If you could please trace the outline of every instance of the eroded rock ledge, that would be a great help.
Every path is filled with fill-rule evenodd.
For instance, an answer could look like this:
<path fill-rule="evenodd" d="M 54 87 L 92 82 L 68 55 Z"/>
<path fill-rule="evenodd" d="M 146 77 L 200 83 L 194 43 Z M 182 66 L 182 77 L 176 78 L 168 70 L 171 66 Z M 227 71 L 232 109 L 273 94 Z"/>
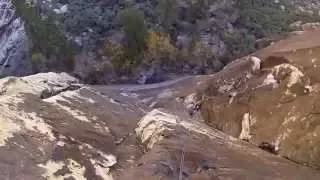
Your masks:
<path fill-rule="evenodd" d="M 315 179 L 319 178 L 316 172 L 309 171 L 305 168 L 288 161 L 272 155 L 244 142 L 238 140 L 202 124 L 195 123 L 178 117 L 165 111 L 156 109 L 147 114 L 139 123 L 136 131 L 138 138 L 145 148 L 147 152 L 138 162 L 138 167 L 134 167 L 127 171 L 121 179 L 130 179 L 130 177 L 139 177 L 139 179 L 178 179 L 180 176 L 183 179 L 280 179 L 301 179 L 306 178 Z"/>

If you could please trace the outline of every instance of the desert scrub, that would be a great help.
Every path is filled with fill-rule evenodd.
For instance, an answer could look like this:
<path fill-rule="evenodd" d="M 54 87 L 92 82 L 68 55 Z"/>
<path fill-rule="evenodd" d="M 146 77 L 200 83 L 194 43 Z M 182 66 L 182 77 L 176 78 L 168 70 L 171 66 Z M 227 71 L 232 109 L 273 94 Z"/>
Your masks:
<path fill-rule="evenodd" d="M 148 34 L 146 41 L 147 50 L 144 53 L 144 62 L 147 66 L 151 64 L 155 61 L 159 63 L 172 63 L 176 62 L 177 56 L 177 51 L 176 47 L 172 44 L 170 43 L 172 42 L 170 37 L 169 34 L 165 33 L 157 32 L 153 31 L 149 31 Z"/>
<path fill-rule="evenodd" d="M 143 53 L 146 49 L 147 27 L 144 21 L 144 16 L 143 12 L 133 8 L 129 8 L 123 10 L 119 12 L 119 19 L 126 38 L 126 43 L 123 45 L 118 45 L 111 42 L 107 41 L 104 46 L 104 53 L 107 57 L 111 57 L 112 63 L 117 73 L 124 74 L 131 74 L 135 69 L 141 62 L 141 60 Z"/>
<path fill-rule="evenodd" d="M 101 33 L 107 30 L 112 28 L 116 22 L 116 15 L 115 11 L 111 7 L 107 8 L 99 6 L 98 7 L 96 2 L 91 0 L 76 0 L 68 2 L 68 12 L 59 16 L 59 20 L 60 19 L 64 25 L 67 32 L 72 33 L 77 35 L 81 35 L 81 33 L 88 31 L 89 28 L 96 33 Z"/>
<path fill-rule="evenodd" d="M 225 43 L 229 49 L 229 53 L 226 58 L 228 58 L 230 60 L 243 56 L 252 52 L 255 50 L 255 42 L 256 38 L 254 35 L 250 34 L 245 30 L 238 30 L 240 31 L 236 31 L 230 32 L 226 31 L 221 33 L 221 37 L 223 38 Z"/>
<path fill-rule="evenodd" d="M 309 22 L 320 21 L 319 16 L 313 15 L 307 13 L 297 12 L 295 7 L 288 1 L 281 1 L 281 4 L 272 1 L 258 0 L 238 0 L 235 6 L 239 11 L 239 17 L 233 25 L 238 30 L 229 32 L 227 31 L 220 32 L 220 35 L 226 44 L 230 52 L 227 59 L 234 59 L 248 54 L 256 50 L 255 45 L 256 40 L 267 37 L 272 38 L 272 37 L 281 36 L 291 31 L 290 24 L 296 21 L 300 20 L 304 22 Z M 283 6 L 281 9 L 282 4 Z"/>
<path fill-rule="evenodd" d="M 198 40 L 193 43 L 193 45 L 190 50 L 190 54 L 193 59 L 194 60 L 189 63 L 194 64 L 201 67 L 209 66 L 210 62 L 214 56 L 211 51 L 210 51 L 208 47 L 205 46 L 202 42 Z"/>
<path fill-rule="evenodd" d="M 171 44 L 171 40 L 169 35 L 165 33 L 158 33 L 153 31 L 149 31 L 145 41 L 146 48 L 138 54 L 133 58 L 128 56 L 128 51 L 127 47 L 122 45 L 113 43 L 110 41 L 106 41 L 104 47 L 104 55 L 110 58 L 113 65 L 117 72 L 121 74 L 126 74 L 134 72 L 135 68 L 140 65 L 147 66 L 152 66 L 153 63 L 175 63 L 177 55 L 177 50 L 174 45 Z"/>
<path fill-rule="evenodd" d="M 130 68 L 130 66 L 128 66 L 129 62 L 125 55 L 124 48 L 122 45 L 113 43 L 110 41 L 106 41 L 104 44 L 104 48 L 103 50 L 106 57 L 110 58 L 113 68 L 115 69 L 117 73 L 127 73 Z"/>
<path fill-rule="evenodd" d="M 42 54 L 38 52 L 33 52 L 35 53 L 32 53 L 31 57 L 31 61 L 34 63 L 39 63 L 40 62 L 43 55 Z"/>
<path fill-rule="evenodd" d="M 60 29 L 56 23 L 55 25 L 55 19 L 52 14 L 45 17 L 41 17 L 39 10 L 36 6 L 28 5 L 23 1 L 18 0 L 14 0 L 13 4 L 16 10 L 16 14 L 24 20 L 27 33 L 28 37 L 31 42 L 31 55 L 34 55 L 36 53 L 40 53 L 46 57 L 46 58 L 51 60 L 51 62 L 47 64 L 48 68 L 54 69 L 67 70 L 71 70 L 73 67 L 74 50 L 72 46 L 70 41 L 68 41 L 64 35 L 59 29 Z"/>
<path fill-rule="evenodd" d="M 196 24 L 196 21 L 202 19 L 204 19 L 206 16 L 206 12 L 209 6 L 209 0 L 188 0 L 187 3 L 188 3 L 187 16 L 187 21 L 188 21 L 193 24 Z"/>
<path fill-rule="evenodd" d="M 289 25 L 294 22 L 300 20 L 304 22 L 312 22 L 320 20 L 318 14 L 309 14 L 306 12 L 298 12 L 296 7 L 295 7 L 288 1 L 281 1 L 282 4 L 275 3 L 274 1 L 256 0 L 239 0 L 237 3 L 237 7 L 240 11 L 240 17 L 238 21 L 239 24 L 245 27 L 258 38 L 270 36 L 283 33 L 290 31 Z M 283 8 L 281 8 L 281 4 Z"/>
<path fill-rule="evenodd" d="M 273 2 L 274 1 L 256 0 L 238 0 L 237 7 L 239 8 L 240 18 L 238 19 L 238 23 L 245 27 L 258 38 L 264 37 L 285 32 L 289 30 L 290 13 L 286 10 L 282 10 L 279 6 L 280 5 Z"/>
<path fill-rule="evenodd" d="M 164 32 L 166 32 L 168 33 L 174 28 L 173 25 L 178 23 L 179 13 L 178 4 L 177 0 L 158 0 L 158 4 L 156 8 L 157 13 L 159 21 L 159 22 L 164 30 Z"/>

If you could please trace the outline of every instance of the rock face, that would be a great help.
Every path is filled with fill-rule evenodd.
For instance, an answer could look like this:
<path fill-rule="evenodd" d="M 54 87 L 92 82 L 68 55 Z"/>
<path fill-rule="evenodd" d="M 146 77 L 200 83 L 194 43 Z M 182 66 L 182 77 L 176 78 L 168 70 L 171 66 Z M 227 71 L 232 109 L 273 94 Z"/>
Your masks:
<path fill-rule="evenodd" d="M 261 59 L 261 68 L 254 72 L 252 70 L 253 64 L 249 57 L 236 61 L 228 66 L 222 71 L 213 76 L 211 80 L 208 81 L 209 85 L 201 94 L 203 95 L 202 114 L 207 124 L 235 137 L 248 141 L 262 148 L 294 161 L 314 167 L 320 167 L 319 146 L 319 118 L 318 113 L 319 85 L 319 60 L 318 36 L 320 35 L 320 31 L 313 31 L 309 32 L 303 32 L 291 36 L 287 39 L 274 44 L 254 54 Z"/>
<path fill-rule="evenodd" d="M 0 13 L 0 76 L 16 75 L 19 76 L 25 75 L 30 73 L 30 69 L 29 64 L 26 54 L 28 50 L 27 38 L 23 23 L 19 17 L 16 17 L 13 5 L 11 4 L 11 0 L 0 0 L 0 8 L 1 6 Z"/>
<path fill-rule="evenodd" d="M 282 158 L 261 150 L 255 146 L 239 140 L 207 126 L 197 112 L 191 116 L 186 112 L 190 105 L 197 104 L 194 95 L 190 95 L 208 79 L 213 78 L 209 76 L 187 77 L 158 84 L 138 86 L 129 85 L 113 86 L 88 86 L 79 84 L 78 80 L 64 73 L 44 73 L 20 78 L 8 77 L 0 80 L 0 179 L 20 180 L 49 179 L 102 179 L 106 180 L 117 179 L 179 179 L 306 179 L 320 179 L 320 172 L 301 166 Z"/>
<path fill-rule="evenodd" d="M 253 147 L 234 138 L 232 138 L 216 130 L 213 130 L 206 126 L 192 122 L 190 122 L 186 119 L 181 119 L 173 114 L 156 109 L 147 114 L 139 123 L 136 131 L 138 138 L 146 149 L 147 153 L 139 160 L 139 167 L 134 167 L 125 174 L 122 179 L 130 179 L 130 177 L 139 177 L 139 179 L 180 179 L 216 179 L 288 179 L 295 178 L 299 179 L 305 177 L 316 179 L 318 175 L 309 172 L 300 174 L 305 169 L 301 169 L 285 160 L 263 152 Z M 289 172 L 297 171 L 294 175 Z M 279 175 L 276 171 L 281 172 Z"/>
<path fill-rule="evenodd" d="M 1 80 L 1 124 L 1 132 L 0 140 L 1 146 L 0 179 L 63 179 L 67 178 L 82 179 L 113 179 L 108 174 L 109 168 L 117 163 L 117 159 L 114 155 L 116 136 L 124 136 L 126 132 L 117 127 L 115 132 L 104 123 L 113 123 L 110 121 L 104 121 L 117 113 L 124 108 L 120 106 L 115 109 L 105 107 L 104 101 L 110 102 L 110 100 L 94 91 L 89 87 L 82 87 L 75 78 L 73 78 L 66 74 L 46 73 L 48 74 L 39 74 L 22 78 L 6 78 Z M 116 122 L 115 126 L 121 126 L 120 119 L 115 118 Z M 136 117 L 130 110 L 125 114 Z M 108 115 L 104 113 L 107 108 L 111 113 Z M 125 122 L 130 120 L 122 117 Z M 94 110 L 88 110 L 89 105 Z M 103 107 L 105 110 L 98 109 Z"/>

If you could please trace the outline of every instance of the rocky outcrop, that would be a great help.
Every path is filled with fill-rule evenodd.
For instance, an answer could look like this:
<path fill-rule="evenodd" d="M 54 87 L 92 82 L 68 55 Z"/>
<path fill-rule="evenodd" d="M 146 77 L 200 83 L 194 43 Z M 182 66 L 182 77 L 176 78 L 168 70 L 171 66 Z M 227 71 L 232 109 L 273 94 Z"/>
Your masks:
<path fill-rule="evenodd" d="M 197 97 L 194 93 L 197 87 L 201 88 L 204 83 L 210 76 L 203 76 L 187 77 L 162 83 L 149 85 L 90 86 L 79 84 L 78 80 L 64 73 L 45 73 L 24 77 L 8 77 L 0 80 L 0 179 L 18 180 L 23 179 L 102 179 L 106 180 L 115 179 L 167 179 L 272 179 L 319 179 L 320 173 L 312 169 L 302 166 L 261 150 L 259 148 L 225 134 L 204 124 L 196 109 L 192 108 L 198 105 Z M 188 115 L 188 109 L 193 109 L 194 114 Z"/>
<path fill-rule="evenodd" d="M 138 124 L 136 131 L 137 137 L 144 147 L 146 152 L 137 163 L 138 167 L 134 167 L 127 171 L 120 179 L 130 179 L 130 177 L 139 177 L 139 179 L 230 179 L 288 179 L 295 178 L 299 179 L 304 178 L 317 179 L 318 175 L 311 171 L 307 172 L 305 168 L 297 166 L 288 161 L 264 152 L 248 144 L 224 134 L 217 130 L 213 130 L 202 124 L 186 119 L 182 119 L 175 115 L 167 111 L 155 109 L 146 115 Z"/>
<path fill-rule="evenodd" d="M 114 102 L 110 99 L 94 91 L 89 87 L 81 87 L 76 79 L 66 74 L 46 73 L 48 74 L 39 74 L 22 78 L 9 77 L 1 80 L 0 84 L 1 90 L 1 112 L 0 119 L 1 123 L 0 138 L 0 170 L 0 179 L 100 179 L 113 179 L 108 170 L 118 162 L 115 152 L 116 143 L 121 137 L 126 135 L 130 131 L 119 128 L 122 126 L 120 121 L 127 122 L 139 114 L 131 111 L 130 107 L 126 110 L 121 106 L 113 107 L 106 107 Z M 112 117 L 120 112 L 128 111 L 124 117 Z M 108 123 L 114 123 L 115 129 L 109 127 Z M 108 121 L 109 117 L 116 121 Z M 130 127 L 130 123 L 126 124 L 126 128 Z M 131 126 L 134 128 L 134 121 Z M 125 118 L 127 116 L 131 118 Z"/>
<path fill-rule="evenodd" d="M 15 11 L 13 5 L 11 4 L 11 0 L 0 0 L 0 8 L 1 6 L 0 13 L 0 77 L 11 75 L 22 76 L 30 73 L 30 62 L 28 62 L 28 58 L 26 56 L 28 49 L 27 38 L 23 23 L 21 19 L 15 15 Z"/>
<path fill-rule="evenodd" d="M 207 124 L 235 137 L 248 141 L 264 149 L 294 161 L 314 167 L 320 167 L 319 148 L 319 133 L 318 129 L 319 125 L 318 109 L 319 89 L 319 50 L 317 41 L 320 31 L 310 31 L 292 35 L 287 39 L 274 44 L 254 54 L 261 59 L 261 68 L 254 72 L 252 70 L 253 64 L 249 57 L 234 62 L 229 65 L 222 71 L 213 76 L 208 82 L 208 87 L 203 93 L 202 114 Z"/>

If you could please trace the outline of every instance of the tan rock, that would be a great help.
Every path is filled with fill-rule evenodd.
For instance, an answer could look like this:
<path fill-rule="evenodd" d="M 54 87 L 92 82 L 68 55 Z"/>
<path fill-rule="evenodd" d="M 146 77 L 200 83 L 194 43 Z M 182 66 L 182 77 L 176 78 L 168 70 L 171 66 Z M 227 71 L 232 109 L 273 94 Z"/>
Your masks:
<path fill-rule="evenodd" d="M 262 59 L 262 68 L 260 72 L 252 74 L 252 77 L 242 82 L 241 86 L 246 88 L 239 89 L 231 104 L 226 93 L 218 94 L 214 93 L 219 87 L 234 84 L 238 81 L 234 78 L 239 74 L 244 74 L 252 69 L 248 66 L 244 69 L 241 65 L 249 60 L 243 59 L 238 61 L 233 64 L 229 65 L 222 71 L 215 75 L 208 82 L 208 87 L 204 94 L 206 97 L 202 105 L 202 114 L 206 122 L 213 127 L 221 130 L 235 137 L 246 140 L 258 146 L 264 144 L 269 144 L 275 148 L 274 151 L 285 157 L 297 162 L 311 166 L 320 167 L 319 119 L 317 111 L 319 95 L 319 78 L 320 72 L 317 61 L 320 57 L 320 52 L 316 43 L 310 40 L 320 35 L 320 31 L 316 32 L 306 32 L 303 34 L 290 37 L 254 54 Z M 221 84 L 215 83 L 227 74 L 233 74 L 235 71 L 237 75 L 231 76 Z M 278 61 L 278 63 L 272 62 L 270 61 Z M 301 38 L 305 38 L 303 42 Z"/>

